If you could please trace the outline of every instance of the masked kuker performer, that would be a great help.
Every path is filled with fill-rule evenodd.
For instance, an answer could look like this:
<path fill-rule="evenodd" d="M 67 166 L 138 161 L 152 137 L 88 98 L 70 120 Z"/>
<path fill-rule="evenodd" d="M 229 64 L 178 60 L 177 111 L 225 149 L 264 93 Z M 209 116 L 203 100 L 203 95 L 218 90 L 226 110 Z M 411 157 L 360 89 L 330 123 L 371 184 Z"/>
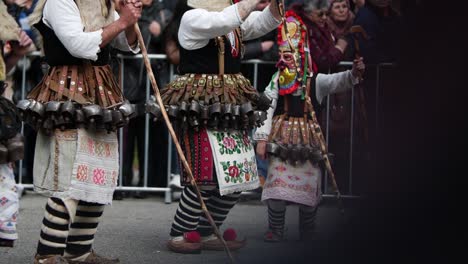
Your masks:
<path fill-rule="evenodd" d="M 277 65 L 278 71 L 273 77 L 269 85 L 264 92 L 273 99 L 272 108 L 268 110 L 268 118 L 264 125 L 255 131 L 254 138 L 257 142 L 257 154 L 264 159 L 268 156 L 269 161 L 268 176 L 263 188 L 262 199 L 268 206 L 269 231 L 265 235 L 264 240 L 270 242 L 276 242 L 283 239 L 286 208 L 287 203 L 299 204 L 300 234 L 302 239 L 309 239 L 314 227 L 315 217 L 321 194 L 321 180 L 322 174 L 319 164 L 324 159 L 318 142 L 311 132 L 313 128 L 310 111 L 305 102 L 306 94 L 310 97 L 315 110 L 319 110 L 323 99 L 327 95 L 344 91 L 352 88 L 359 81 L 358 76 L 365 68 L 362 58 L 354 61 L 352 70 L 331 74 L 316 74 L 317 69 L 310 56 L 308 46 L 307 30 L 300 17 L 292 11 L 287 11 L 286 16 L 287 32 L 282 24 L 279 28 L 278 39 L 280 60 Z"/>
<path fill-rule="evenodd" d="M 126 51 L 139 52 L 137 37 L 134 26 L 141 14 L 141 2 L 137 0 L 116 1 L 120 8 L 118 15 L 112 0 L 48 0 L 39 2 L 30 20 L 42 35 L 45 57 L 50 69 L 43 79 L 27 96 L 27 100 L 21 101 L 17 104 L 25 121 L 38 130 L 34 164 L 34 191 L 50 197 L 47 202 L 34 263 L 120 263 L 117 259 L 107 259 L 96 254 L 92 249 L 95 234 L 105 205 L 111 203 L 118 176 L 119 166 L 118 143 L 115 129 L 124 125 L 132 115 L 133 107 L 124 101 L 120 88 L 111 71 L 109 64 L 111 46 Z"/>
<path fill-rule="evenodd" d="M 260 0 L 245 0 L 234 4 L 228 0 L 187 0 L 190 9 L 182 16 L 178 37 L 180 45 L 180 54 L 179 77 L 165 87 L 161 94 L 169 114 L 176 127 L 181 144 L 206 204 L 216 224 L 220 226 L 238 200 L 241 192 L 258 188 L 259 183 L 253 146 L 248 134 L 250 130 L 262 123 L 272 100 L 258 94 L 249 81 L 239 72 L 242 55 L 242 41 L 257 38 L 276 28 L 281 23 L 277 4 L 275 0 L 263 12 L 252 12 Z M 187 178 L 186 172 L 182 171 L 182 183 L 185 187 L 172 225 L 168 246 L 172 251 L 182 253 L 198 253 L 202 250 L 223 250 L 222 242 L 213 234 L 212 228 L 202 212 L 200 203 Z M 229 249 L 237 249 L 245 245 L 244 241 L 235 241 L 235 232 L 231 229 L 224 233 Z"/>

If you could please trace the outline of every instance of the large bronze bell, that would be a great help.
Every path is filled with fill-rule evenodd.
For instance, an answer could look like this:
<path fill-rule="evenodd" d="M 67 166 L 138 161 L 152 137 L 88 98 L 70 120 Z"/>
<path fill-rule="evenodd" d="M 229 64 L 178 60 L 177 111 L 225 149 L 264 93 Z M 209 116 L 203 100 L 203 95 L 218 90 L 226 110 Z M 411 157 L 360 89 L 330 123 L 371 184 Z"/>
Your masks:
<path fill-rule="evenodd" d="M 187 118 L 189 110 L 189 105 L 186 101 L 182 101 L 180 104 L 179 109 L 179 116 L 181 120 L 182 125 L 185 126 L 187 121 Z"/>
<path fill-rule="evenodd" d="M 46 128 L 47 130 L 50 126 L 50 123 L 52 123 L 53 128 L 55 128 L 60 113 L 59 112 L 61 106 L 61 102 L 57 101 L 50 101 L 45 104 L 45 111 L 46 121 L 44 122 L 48 123 L 44 125 L 48 128 Z M 50 122 L 46 120 L 51 120 L 51 122 Z"/>
<path fill-rule="evenodd" d="M 266 144 L 266 152 L 270 154 L 275 156 L 279 156 L 280 148 L 278 144 L 271 142 L 270 142 Z"/>
<path fill-rule="evenodd" d="M 126 124 L 125 121 L 125 120 L 122 114 L 119 110 L 113 110 L 112 113 L 112 122 L 115 128 L 119 128 L 124 126 Z"/>
<path fill-rule="evenodd" d="M 233 107 L 231 103 L 226 103 L 223 105 L 223 109 L 221 121 L 221 128 L 225 130 L 226 131 L 230 128 L 232 115 L 232 107 Z"/>
<path fill-rule="evenodd" d="M 51 135 L 51 134 L 55 127 L 53 126 L 55 126 L 54 122 L 51 118 L 47 118 L 42 124 L 42 126 L 46 135 Z"/>
<path fill-rule="evenodd" d="M 221 104 L 218 102 L 213 103 L 215 104 L 210 105 L 210 119 L 208 123 L 208 127 L 215 129 L 218 127 L 219 123 L 219 118 L 221 114 L 222 108 Z"/>
<path fill-rule="evenodd" d="M 78 128 L 82 128 L 86 126 L 86 119 L 85 115 L 81 109 L 76 109 L 75 112 L 75 123 L 77 127 Z"/>
<path fill-rule="evenodd" d="M 178 119 L 179 115 L 179 107 L 176 105 L 170 105 L 167 112 L 170 118 L 176 120 Z"/>
<path fill-rule="evenodd" d="M 103 109 L 102 112 L 102 117 L 103 115 L 102 121 L 106 130 L 109 132 L 110 132 L 116 129 L 113 127 L 112 110 L 108 109 Z"/>
<path fill-rule="evenodd" d="M 300 158 L 301 153 L 299 147 L 295 145 L 291 145 L 289 148 L 289 160 L 290 160 L 292 164 L 296 164 L 297 162 L 301 160 L 301 156 Z"/>
<path fill-rule="evenodd" d="M 266 111 L 270 108 L 272 101 L 272 99 L 267 95 L 263 93 L 262 93 L 259 98 L 256 106 L 257 110 Z"/>
<path fill-rule="evenodd" d="M 61 106 L 60 111 L 66 123 L 73 123 L 75 112 L 76 111 L 74 103 L 71 101 L 65 101 Z"/>
<path fill-rule="evenodd" d="M 91 104 L 92 105 L 87 105 L 82 107 L 82 110 L 88 122 L 86 123 L 91 124 L 95 124 L 101 120 L 102 120 L 102 110 L 100 106 L 99 105 Z"/>
<path fill-rule="evenodd" d="M 58 128 L 63 131 L 68 127 L 66 126 L 70 123 L 67 123 L 62 115 L 58 115 L 58 116 L 55 122 L 55 127 Z"/>
<path fill-rule="evenodd" d="M 122 113 L 122 114 L 126 121 L 128 124 L 128 122 L 131 118 L 135 117 L 137 113 L 136 112 L 135 105 L 127 101 L 125 101 L 119 108 L 119 109 Z"/>
<path fill-rule="evenodd" d="M 323 160 L 323 155 L 320 149 L 316 147 L 309 147 L 309 152 L 308 157 L 312 162 L 316 163 Z"/>
<path fill-rule="evenodd" d="M 199 123 L 199 119 L 201 108 L 201 107 L 198 101 L 194 100 L 193 100 L 190 105 L 189 114 L 189 123 L 191 127 L 192 127 L 197 131 L 200 124 Z"/>
<path fill-rule="evenodd" d="M 18 111 L 19 109 L 19 114 L 22 120 L 25 120 L 26 118 L 26 113 L 28 109 L 32 102 L 32 100 L 28 99 L 23 99 L 25 100 L 21 100 L 16 104 Z"/>
<path fill-rule="evenodd" d="M 153 121 L 156 121 L 162 117 L 162 112 L 160 106 L 153 100 L 148 100 L 145 104 L 145 111 L 146 113 L 150 113 L 153 117 Z"/>
<path fill-rule="evenodd" d="M 232 116 L 231 120 L 232 126 L 235 130 L 239 130 L 240 128 L 241 115 L 240 110 L 240 105 L 234 105 L 232 108 Z"/>
<path fill-rule="evenodd" d="M 278 156 L 281 160 L 286 161 L 289 157 L 290 154 L 289 151 L 288 147 L 282 144 L 277 145 L 279 146 L 279 151 Z"/>
<path fill-rule="evenodd" d="M 37 101 L 34 101 L 36 102 L 32 105 L 31 105 L 29 109 L 32 117 L 32 122 L 35 123 L 37 124 L 35 125 L 40 125 L 42 122 L 44 117 L 45 111 L 45 106 L 41 103 Z"/>
<path fill-rule="evenodd" d="M 207 126 L 208 122 L 208 121 L 210 118 L 210 111 L 208 106 L 204 105 L 200 105 L 201 109 L 201 114 L 200 112 L 201 119 L 204 125 Z"/>

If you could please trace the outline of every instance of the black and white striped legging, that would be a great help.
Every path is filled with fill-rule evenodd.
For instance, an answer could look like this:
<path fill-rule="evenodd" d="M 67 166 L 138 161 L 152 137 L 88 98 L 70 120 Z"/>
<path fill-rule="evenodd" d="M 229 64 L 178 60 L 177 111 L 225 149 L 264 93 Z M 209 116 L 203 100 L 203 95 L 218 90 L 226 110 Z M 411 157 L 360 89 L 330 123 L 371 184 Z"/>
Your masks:
<path fill-rule="evenodd" d="M 268 207 L 268 214 L 269 228 L 273 231 L 280 233 L 284 232 L 285 217 L 287 202 L 283 200 L 277 200 L 271 199 L 267 201 Z M 316 217 L 317 211 L 318 206 L 313 206 L 299 205 L 299 223 L 300 233 L 313 231 L 315 224 Z"/>
<path fill-rule="evenodd" d="M 172 236 L 181 236 L 183 233 L 196 230 L 203 236 L 211 235 L 213 232 L 212 228 L 201 209 L 201 205 L 193 188 L 187 186 L 183 190 L 179 204 L 172 226 L 170 234 Z M 201 191 L 202 198 L 206 204 L 207 208 L 216 224 L 219 227 L 225 220 L 229 212 L 237 202 L 240 196 L 240 192 L 235 193 L 223 196 L 220 195 L 218 190 L 212 190 L 208 191 Z"/>
<path fill-rule="evenodd" d="M 54 255 L 77 256 L 83 255 L 91 250 L 98 224 L 103 213 L 104 205 L 79 201 L 75 212 L 69 212 L 75 214 L 74 222 L 70 224 L 70 216 L 62 200 L 55 198 L 49 198 L 46 206 L 45 215 L 42 224 L 39 242 L 38 243 L 37 254 L 42 255 Z"/>

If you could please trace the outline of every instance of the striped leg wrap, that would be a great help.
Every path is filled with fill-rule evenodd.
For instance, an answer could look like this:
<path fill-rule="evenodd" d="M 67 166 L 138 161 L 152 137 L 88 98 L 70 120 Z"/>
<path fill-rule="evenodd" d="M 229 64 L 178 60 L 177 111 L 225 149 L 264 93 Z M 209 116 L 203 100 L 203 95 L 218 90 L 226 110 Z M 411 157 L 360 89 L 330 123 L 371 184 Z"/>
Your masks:
<path fill-rule="evenodd" d="M 192 231 L 196 230 L 200 220 L 200 216 L 203 214 L 200 203 L 197 197 L 196 193 L 192 187 L 186 186 L 182 193 L 178 208 L 175 215 L 170 234 L 172 236 L 182 236 L 183 233 Z M 210 193 L 205 191 L 201 191 L 201 194 L 205 202 L 209 197 Z"/>
<path fill-rule="evenodd" d="M 82 201 L 79 201 L 74 221 L 71 225 L 66 246 L 65 255 L 68 256 L 79 256 L 91 251 L 95 233 L 96 233 L 98 225 L 104 210 L 105 205 L 94 203 L 90 203 Z"/>
<path fill-rule="evenodd" d="M 46 205 L 45 214 L 42 224 L 41 229 L 40 238 L 38 243 L 37 252 L 38 255 L 63 255 L 64 251 L 66 247 L 66 243 L 69 232 L 69 226 L 70 218 L 66 208 L 64 204 L 60 199 L 56 198 L 49 198 Z"/>
<path fill-rule="evenodd" d="M 285 220 L 286 206 L 286 202 L 282 200 L 268 200 L 268 216 L 269 228 L 273 231 L 277 233 L 282 234 L 284 230 Z"/>
<path fill-rule="evenodd" d="M 299 221 L 300 235 L 304 235 L 312 233 L 315 227 L 315 223 L 318 206 L 313 207 L 309 206 L 301 205 L 299 207 Z"/>
<path fill-rule="evenodd" d="M 208 200 L 206 204 L 207 208 L 213 219 L 215 223 L 218 227 L 221 226 L 230 211 L 238 201 L 241 193 L 239 192 L 223 196 L 221 196 L 217 190 L 213 190 L 215 191 L 211 191 L 211 196 Z M 213 234 L 213 229 L 206 217 L 203 214 L 200 219 L 198 230 L 201 236 L 207 236 Z"/>

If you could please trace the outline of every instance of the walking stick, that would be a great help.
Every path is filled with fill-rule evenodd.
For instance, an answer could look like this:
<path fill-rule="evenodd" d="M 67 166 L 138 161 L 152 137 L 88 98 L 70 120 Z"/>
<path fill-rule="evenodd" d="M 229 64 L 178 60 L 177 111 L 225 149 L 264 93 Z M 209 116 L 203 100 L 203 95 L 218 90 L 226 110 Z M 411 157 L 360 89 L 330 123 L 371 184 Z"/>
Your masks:
<path fill-rule="evenodd" d="M 328 175 L 332 183 L 341 213 L 344 215 L 344 206 L 341 198 L 341 194 L 338 187 L 336 180 L 335 175 L 332 168 L 328 153 L 328 149 L 326 145 L 326 142 L 316 116 L 309 94 L 310 81 L 310 77 L 307 77 L 307 90 L 305 97 L 305 101 L 309 109 L 310 114 L 312 119 L 313 126 L 312 133 L 314 138 L 316 138 L 319 143 L 321 151 L 323 155 L 324 161 Z"/>
<path fill-rule="evenodd" d="M 359 104 L 363 125 L 364 138 L 367 144 L 369 142 L 368 129 L 368 121 L 365 103 L 365 98 L 363 89 L 362 82 L 363 79 L 361 74 L 359 74 L 359 83 L 357 88 Z M 368 39 L 368 36 L 366 32 L 361 26 L 357 25 L 350 27 L 350 32 L 351 32 L 354 40 L 355 50 L 355 58 L 357 59 L 361 57 L 359 43 L 357 36 L 359 33 L 364 39 Z"/>
<path fill-rule="evenodd" d="M 193 186 L 195 190 L 200 203 L 202 211 L 205 213 L 206 217 L 213 228 L 217 237 L 222 241 L 225 251 L 230 259 L 231 263 L 235 263 L 232 255 L 228 247 L 226 242 L 221 235 L 203 200 L 199 189 L 197 185 L 189 165 L 183 152 L 174 130 L 170 121 L 161 97 L 150 63 L 144 41 L 141 32 L 137 23 L 135 23 L 135 30 L 143 57 L 147 72 L 147 74 L 150 79 L 155 96 L 158 103 L 161 109 L 162 115 L 164 119 L 171 136 L 183 165 L 189 177 L 191 185 Z"/>

